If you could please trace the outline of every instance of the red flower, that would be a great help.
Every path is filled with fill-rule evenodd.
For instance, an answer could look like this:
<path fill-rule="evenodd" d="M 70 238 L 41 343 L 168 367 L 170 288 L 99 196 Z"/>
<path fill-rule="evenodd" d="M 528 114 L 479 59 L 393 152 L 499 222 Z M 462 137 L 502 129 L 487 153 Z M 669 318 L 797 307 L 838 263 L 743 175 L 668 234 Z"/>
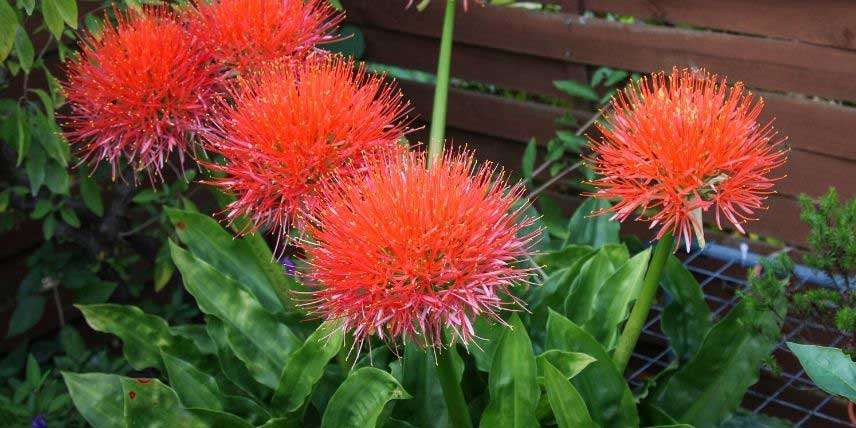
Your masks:
<path fill-rule="evenodd" d="M 214 169 L 224 172 L 226 176 L 211 183 L 232 192 L 238 198 L 228 206 L 228 219 L 245 216 L 253 220 L 253 227 L 270 226 L 283 232 L 292 220 L 296 220 L 303 209 L 317 205 L 316 188 L 333 174 L 344 174 L 359 170 L 366 160 L 394 149 L 407 130 L 403 117 L 408 107 L 400 92 L 392 86 L 383 84 L 383 77 L 366 74 L 362 68 L 355 68 L 353 62 L 336 57 L 310 60 L 297 66 L 273 66 L 248 79 L 240 78 L 229 103 L 223 102 L 218 129 L 207 136 L 211 149 L 225 158 L 225 165 L 208 165 Z"/>
<path fill-rule="evenodd" d="M 777 139 L 771 124 L 762 125 L 756 122 L 763 106 L 763 99 L 756 100 L 738 83 L 729 89 L 725 81 L 702 70 L 697 71 L 679 70 L 675 68 L 669 77 L 660 72 L 621 92 L 611 101 L 612 113 L 606 118 L 608 126 L 597 125 L 603 136 L 602 142 L 591 141 L 595 156 L 591 162 L 602 177 L 591 183 L 600 189 L 593 196 L 619 200 L 609 211 L 614 212 L 613 218 L 623 221 L 638 210 L 642 210 L 637 219 L 651 222 L 651 227 L 660 226 L 657 239 L 668 232 L 676 235 L 678 243 L 683 236 L 689 251 L 692 227 L 703 245 L 701 214 L 714 206 L 717 226 L 721 227 L 722 215 L 743 233 L 742 223 L 750 220 L 755 211 L 762 209 L 765 198 L 772 193 L 773 182 L 779 178 L 770 178 L 771 171 L 785 162 L 786 152 L 780 149 L 783 139 Z"/>
<path fill-rule="evenodd" d="M 215 0 L 209 3 L 203 0 L 195 0 L 193 8 L 188 9 L 186 15 L 192 30 L 199 37 L 204 48 L 210 51 L 218 61 L 241 72 L 256 70 L 268 62 L 278 62 L 288 58 L 300 60 L 315 49 L 316 45 L 335 41 L 335 36 L 330 33 L 345 16 L 335 11 L 327 0 Z"/>
<path fill-rule="evenodd" d="M 196 47 L 194 37 L 165 8 L 145 8 L 127 15 L 116 12 L 118 22 L 115 27 L 108 23 L 99 37 L 90 35 L 80 44 L 81 54 L 67 65 L 68 80 L 63 85 L 71 110 L 68 119 L 66 136 L 74 143 L 81 145 L 80 152 L 84 160 L 107 161 L 112 163 L 114 177 L 121 157 L 157 176 L 171 151 L 177 150 L 182 159 L 191 142 L 191 133 L 197 129 L 206 114 L 221 76 L 211 64 L 211 57 Z"/>
<path fill-rule="evenodd" d="M 526 281 L 530 271 L 517 263 L 526 254 L 536 234 L 520 232 L 533 221 L 523 216 L 524 204 L 517 204 L 525 188 L 519 183 L 509 187 L 503 177 L 492 181 L 493 166 L 486 164 L 477 169 L 471 154 L 445 155 L 427 170 L 425 154 L 409 152 L 372 163 L 363 176 L 344 178 L 325 187 L 326 204 L 318 211 L 308 229 L 316 244 L 304 247 L 311 269 L 306 275 L 312 289 L 307 305 L 314 314 L 331 319 L 341 319 L 345 329 L 352 330 L 358 344 L 373 334 L 393 344 L 408 337 L 423 346 L 443 347 L 442 329 L 447 326 L 464 344 L 474 336 L 472 319 L 484 313 L 499 320 L 498 312 L 509 304 L 500 299 L 514 283 Z"/>

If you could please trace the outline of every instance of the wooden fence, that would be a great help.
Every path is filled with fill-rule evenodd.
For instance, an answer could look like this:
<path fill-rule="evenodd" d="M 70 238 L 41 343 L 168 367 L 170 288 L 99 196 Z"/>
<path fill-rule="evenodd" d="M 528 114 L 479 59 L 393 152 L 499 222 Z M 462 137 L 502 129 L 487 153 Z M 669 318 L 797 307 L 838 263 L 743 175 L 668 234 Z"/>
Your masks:
<path fill-rule="evenodd" d="M 798 0 L 555 0 L 546 2 L 562 6 L 559 13 L 494 6 L 471 6 L 468 13 L 457 12 L 452 76 L 534 94 L 561 96 L 551 82 L 571 79 L 586 82 L 593 68 L 600 65 L 646 73 L 680 67 L 704 67 L 733 81 L 742 81 L 767 101 L 762 120 L 775 119 L 775 128 L 788 139 L 791 150 L 783 179 L 776 185 L 779 193 L 769 199 L 769 209 L 750 227 L 751 231 L 799 244 L 804 243 L 806 228 L 800 223 L 797 194 L 821 195 L 829 185 L 837 187 L 843 198 L 856 194 L 856 98 L 856 2 L 848 0 L 823 0 L 809 3 Z M 479 150 L 482 155 L 516 169 L 525 144 L 533 136 L 545 144 L 556 130 L 553 121 L 564 113 L 562 108 L 454 88 L 449 95 L 449 137 Z M 405 9 L 403 0 L 342 0 L 350 23 L 360 27 L 366 40 L 365 61 L 431 72 L 435 70 L 444 1 L 436 0 L 425 10 Z M 430 117 L 433 86 L 423 83 L 399 82 L 421 119 Z M 640 18 L 630 25 L 597 17 L 607 12 Z M 575 204 L 574 195 L 565 195 L 564 201 L 569 207 Z M 640 19 L 657 21 L 657 25 L 644 23 Z M 577 111 L 582 117 L 593 113 Z"/>

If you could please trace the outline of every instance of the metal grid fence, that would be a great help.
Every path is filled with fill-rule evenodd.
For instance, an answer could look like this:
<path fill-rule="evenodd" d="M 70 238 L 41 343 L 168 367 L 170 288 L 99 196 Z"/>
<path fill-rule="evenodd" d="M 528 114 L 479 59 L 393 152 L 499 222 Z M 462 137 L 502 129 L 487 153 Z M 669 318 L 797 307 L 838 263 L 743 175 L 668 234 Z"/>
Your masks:
<path fill-rule="evenodd" d="M 842 340 L 842 335 L 816 324 L 788 316 L 783 329 L 783 335 L 774 352 L 774 357 L 781 369 L 775 373 L 766 366 L 762 371 L 760 380 L 750 388 L 743 400 L 742 408 L 754 414 L 762 414 L 790 421 L 796 428 L 851 428 L 847 414 L 846 403 L 820 391 L 808 377 L 795 358 L 786 347 L 786 341 L 799 341 L 802 335 L 810 336 L 815 344 L 836 347 Z M 696 277 L 704 292 L 705 298 L 715 317 L 721 317 L 739 301 L 736 291 L 747 287 L 746 269 L 735 260 L 724 261 L 705 256 L 703 250 L 697 250 L 685 257 L 683 263 Z M 639 386 L 643 380 L 652 376 L 668 366 L 674 357 L 666 345 L 668 340 L 660 330 L 660 317 L 663 307 L 655 303 L 639 344 L 630 363 L 631 370 L 630 381 L 633 386 Z M 796 288 L 804 287 L 806 283 L 800 282 Z"/>

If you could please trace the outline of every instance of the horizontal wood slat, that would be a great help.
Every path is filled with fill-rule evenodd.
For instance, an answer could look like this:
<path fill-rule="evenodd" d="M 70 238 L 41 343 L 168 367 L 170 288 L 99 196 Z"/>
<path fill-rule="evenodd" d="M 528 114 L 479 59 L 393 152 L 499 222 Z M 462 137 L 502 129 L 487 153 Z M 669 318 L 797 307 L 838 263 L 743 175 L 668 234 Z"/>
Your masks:
<path fill-rule="evenodd" d="M 809 2 L 802 0 L 630 0 L 584 0 L 583 9 L 601 12 L 611 12 L 643 19 L 656 19 L 672 24 L 687 24 L 751 34 L 771 36 L 849 49 L 856 49 L 856 7 L 852 0 L 824 0 Z"/>
<path fill-rule="evenodd" d="M 761 117 L 762 122 L 773 121 L 780 134 L 788 137 L 789 145 L 798 149 L 856 161 L 856 145 L 848 138 L 856 121 L 856 108 L 843 107 L 828 102 L 816 101 L 766 92 L 761 92 L 757 94 L 764 98 L 766 106 Z M 452 73 L 455 77 L 489 83 L 508 89 L 516 89 L 538 94 L 563 95 L 551 83 L 556 80 L 570 79 L 583 82 L 587 80 L 584 68 L 578 65 L 526 55 L 513 54 L 493 49 L 456 44 L 453 50 Z M 435 72 L 438 41 L 433 38 L 393 32 L 366 27 L 364 31 L 366 42 L 365 60 L 431 72 Z"/>
<path fill-rule="evenodd" d="M 639 24 L 625 24 L 571 14 L 540 12 L 489 6 L 460 15 L 456 27 L 456 40 L 473 45 L 579 63 L 604 65 L 646 72 L 670 69 L 673 65 L 705 67 L 755 87 L 817 95 L 837 99 L 856 100 L 856 52 L 852 51 L 788 41 Z M 423 12 L 402 9 L 396 0 L 343 0 L 351 21 L 389 30 L 435 37 L 439 34 L 442 9 L 438 2 L 433 3 Z"/>
<path fill-rule="evenodd" d="M 492 95 L 457 89 L 450 89 L 447 123 L 451 126 L 464 130 L 523 143 L 535 136 L 542 145 L 553 136 L 556 128 L 553 121 L 563 113 L 563 109 L 529 102 L 523 102 Z M 836 186 L 843 197 L 849 197 L 856 194 L 856 180 L 853 173 L 856 168 L 856 162 L 848 161 L 799 150 L 790 150 L 788 162 L 777 173 L 785 176 L 777 185 L 777 190 L 785 195 L 794 196 L 804 192 L 816 196 L 824 192 L 828 186 Z M 413 82 L 398 82 L 405 94 L 413 104 L 414 112 L 424 118 L 430 117 L 433 100 L 433 85 Z M 574 112 L 584 121 L 586 112 Z"/>

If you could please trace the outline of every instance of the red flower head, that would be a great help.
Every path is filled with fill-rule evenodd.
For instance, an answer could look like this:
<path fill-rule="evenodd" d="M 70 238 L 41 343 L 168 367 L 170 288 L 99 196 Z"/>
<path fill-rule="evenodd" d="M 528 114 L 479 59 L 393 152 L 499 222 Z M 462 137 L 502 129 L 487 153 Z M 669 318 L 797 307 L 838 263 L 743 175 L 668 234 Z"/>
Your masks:
<path fill-rule="evenodd" d="M 301 60 L 319 44 L 327 43 L 337 40 L 330 33 L 345 16 L 335 11 L 327 0 L 215 0 L 209 3 L 203 0 L 196 0 L 186 15 L 192 31 L 198 35 L 204 48 L 212 53 L 219 62 L 240 72 L 257 70 L 269 62 L 280 62 L 286 59 Z"/>
<path fill-rule="evenodd" d="M 275 65 L 247 79 L 240 78 L 232 93 L 233 103 L 223 103 L 218 128 L 207 139 L 212 150 L 224 156 L 226 164 L 209 166 L 225 173 L 225 177 L 212 183 L 232 192 L 238 198 L 228 206 L 228 219 L 244 216 L 252 219 L 254 227 L 271 226 L 282 232 L 303 209 L 317 205 L 316 188 L 335 174 L 347 174 L 359 170 L 367 159 L 380 156 L 396 148 L 398 140 L 407 133 L 406 121 L 402 119 L 408 107 L 400 92 L 392 86 L 383 84 L 383 76 L 368 75 L 362 68 L 355 68 L 354 62 L 336 57 L 312 59 L 295 67 Z"/>
<path fill-rule="evenodd" d="M 778 139 L 770 124 L 762 125 L 756 122 L 763 106 L 763 100 L 754 101 L 751 93 L 745 92 L 740 82 L 728 89 L 725 80 L 701 70 L 697 71 L 679 70 L 675 68 L 669 77 L 660 72 L 621 92 L 611 101 L 612 113 L 606 118 L 608 126 L 597 125 L 604 138 L 599 142 L 591 141 L 595 156 L 591 162 L 594 168 L 602 177 L 591 183 L 599 189 L 593 196 L 619 200 L 609 211 L 614 212 L 613 218 L 623 221 L 641 208 L 640 220 L 650 221 L 652 228 L 660 224 L 658 239 L 667 232 L 675 234 L 679 243 L 683 236 L 689 251 L 692 228 L 704 246 L 701 218 L 702 213 L 714 206 L 717 226 L 721 227 L 722 215 L 743 233 L 742 223 L 750 220 L 755 211 L 763 208 L 763 201 L 771 192 L 775 178 L 770 177 L 771 171 L 785 162 L 786 152 L 780 149 L 783 139 Z"/>
<path fill-rule="evenodd" d="M 526 255 L 537 232 L 523 233 L 533 220 L 522 216 L 525 205 L 517 204 L 525 188 L 519 183 L 509 187 L 502 176 L 496 181 L 491 180 L 493 169 L 489 164 L 476 169 L 472 154 L 446 155 L 427 169 L 425 154 L 410 152 L 372 163 L 364 176 L 344 178 L 325 187 L 327 202 L 317 213 L 308 229 L 316 244 L 306 246 L 305 250 L 311 269 L 306 275 L 313 289 L 307 306 L 317 315 L 342 321 L 345 329 L 352 330 L 358 345 L 373 334 L 394 344 L 407 337 L 424 346 L 443 346 L 442 329 L 447 326 L 464 344 L 474 336 L 472 319 L 484 313 L 499 320 L 498 312 L 507 305 L 501 298 L 515 282 L 524 282 L 530 273 L 516 263 Z"/>
<path fill-rule="evenodd" d="M 67 65 L 68 80 L 63 85 L 71 110 L 68 119 L 66 136 L 74 143 L 82 145 L 80 151 L 84 160 L 106 160 L 112 164 L 114 177 L 122 156 L 139 168 L 158 175 L 165 160 L 174 149 L 181 157 L 191 144 L 190 134 L 199 127 L 209 109 L 209 104 L 220 81 L 220 74 L 212 65 L 210 56 L 196 46 L 193 36 L 164 8 L 145 8 L 127 15 L 116 12 L 118 22 L 115 27 L 108 23 L 99 37 L 89 36 L 81 45 L 81 54 Z"/>

